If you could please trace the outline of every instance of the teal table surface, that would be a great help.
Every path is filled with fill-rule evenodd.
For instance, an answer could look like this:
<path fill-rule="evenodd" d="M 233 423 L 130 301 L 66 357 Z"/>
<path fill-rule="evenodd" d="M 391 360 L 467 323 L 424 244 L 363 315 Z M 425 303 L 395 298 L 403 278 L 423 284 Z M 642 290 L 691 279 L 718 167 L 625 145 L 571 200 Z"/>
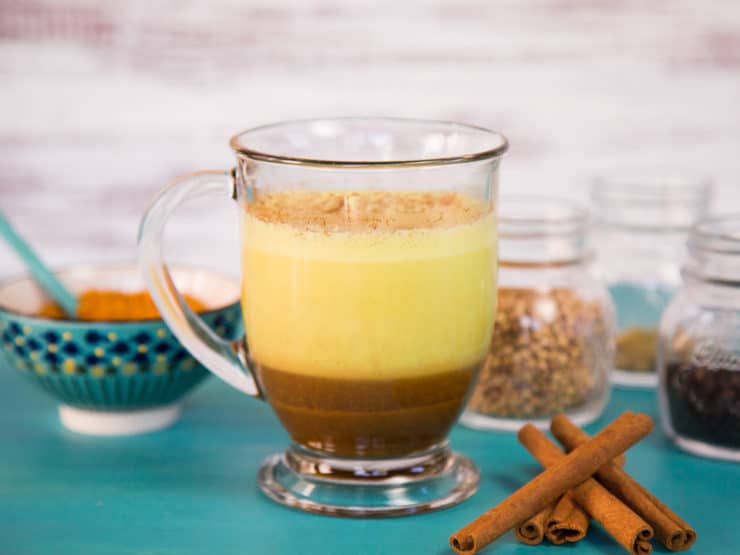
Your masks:
<path fill-rule="evenodd" d="M 88 437 L 67 431 L 58 422 L 56 404 L 10 369 L 0 368 L 0 555 L 73 554 L 134 554 L 138 555 L 284 553 L 339 554 L 449 554 L 448 535 L 497 503 L 538 472 L 538 466 L 511 434 L 479 432 L 457 427 L 451 435 L 452 447 L 472 457 L 480 467 L 482 478 L 479 493 L 462 505 L 436 513 L 381 520 L 355 520 L 306 514 L 277 505 L 259 493 L 254 479 L 261 460 L 284 447 L 288 440 L 268 406 L 243 396 L 212 377 L 188 399 L 183 418 L 170 429 L 140 436 L 117 438 Z M 740 465 L 697 458 L 674 449 L 657 425 L 654 433 L 628 452 L 627 470 L 697 528 L 698 540 L 690 554 L 738 553 L 737 534 L 740 523 Z M 519 545 L 511 532 L 484 550 L 484 554 L 572 553 L 582 555 L 624 552 L 596 525 L 583 542 L 569 547 Z M 606 414 L 589 430 L 593 431 L 625 409 L 646 412 L 657 418 L 654 393 L 615 391 Z M 659 545 L 655 552 L 668 552 Z"/>

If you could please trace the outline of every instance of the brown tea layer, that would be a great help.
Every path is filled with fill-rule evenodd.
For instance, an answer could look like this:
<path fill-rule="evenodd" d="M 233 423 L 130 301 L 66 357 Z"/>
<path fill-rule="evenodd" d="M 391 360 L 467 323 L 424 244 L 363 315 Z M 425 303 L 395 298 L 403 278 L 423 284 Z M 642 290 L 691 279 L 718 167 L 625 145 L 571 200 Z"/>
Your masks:
<path fill-rule="evenodd" d="M 247 205 L 248 212 L 263 222 L 286 224 L 302 229 L 317 231 L 388 231 L 450 227 L 475 221 L 489 210 L 487 205 L 467 195 L 451 192 L 439 193 L 383 192 L 378 191 L 344 192 L 291 191 L 287 192 L 259 194 L 254 202 Z"/>
<path fill-rule="evenodd" d="M 389 380 L 360 380 L 313 377 L 258 366 L 258 374 L 261 385 L 270 403 L 288 432 L 297 443 L 310 448 L 348 457 L 387 457 L 402 456 L 426 449 L 444 440 L 449 430 L 456 420 L 464 404 L 469 387 L 479 367 L 447 372 L 430 376 Z"/>

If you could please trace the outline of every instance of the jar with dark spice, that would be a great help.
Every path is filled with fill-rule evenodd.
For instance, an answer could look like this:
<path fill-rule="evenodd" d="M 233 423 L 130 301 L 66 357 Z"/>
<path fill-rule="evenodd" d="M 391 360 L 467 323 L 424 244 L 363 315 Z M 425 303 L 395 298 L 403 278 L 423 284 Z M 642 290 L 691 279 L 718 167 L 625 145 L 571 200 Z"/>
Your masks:
<path fill-rule="evenodd" d="M 594 180 L 591 191 L 596 213 L 594 233 L 598 268 L 609 289 L 616 307 L 617 326 L 615 368 L 611 376 L 613 383 L 624 386 L 654 388 L 657 383 L 656 365 L 657 326 L 661 315 L 681 282 L 680 267 L 686 255 L 685 243 L 690 227 L 705 216 L 710 204 L 712 188 L 708 179 L 697 176 L 667 174 L 646 171 L 607 174 Z"/>
<path fill-rule="evenodd" d="M 695 226 L 688 240 L 690 257 L 683 271 L 683 284 L 667 308 L 660 322 L 658 352 L 659 394 L 663 427 L 676 444 L 684 450 L 703 456 L 740 461 L 740 214 L 733 216 L 707 220 Z"/>
<path fill-rule="evenodd" d="M 512 197 L 502 199 L 499 209 L 499 286 L 497 316 L 487 361 L 460 422 L 474 428 L 516 430 L 527 421 L 545 428 L 554 414 L 564 412 L 581 425 L 598 418 L 604 407 L 609 393 L 608 373 L 613 363 L 614 312 L 606 288 L 590 273 L 589 220 L 587 212 L 568 201 L 537 197 Z"/>

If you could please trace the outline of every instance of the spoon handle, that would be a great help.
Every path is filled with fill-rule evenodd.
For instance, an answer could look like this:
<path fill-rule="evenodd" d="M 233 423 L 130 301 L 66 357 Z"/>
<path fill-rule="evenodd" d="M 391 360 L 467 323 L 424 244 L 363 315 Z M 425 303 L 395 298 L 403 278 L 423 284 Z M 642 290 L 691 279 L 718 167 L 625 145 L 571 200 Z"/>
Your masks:
<path fill-rule="evenodd" d="M 67 289 L 41 260 L 26 241 L 19 235 L 6 218 L 0 211 L 0 234 L 23 261 L 27 267 L 34 279 L 60 306 L 68 317 L 73 318 L 77 315 L 78 301 L 74 294 Z"/>

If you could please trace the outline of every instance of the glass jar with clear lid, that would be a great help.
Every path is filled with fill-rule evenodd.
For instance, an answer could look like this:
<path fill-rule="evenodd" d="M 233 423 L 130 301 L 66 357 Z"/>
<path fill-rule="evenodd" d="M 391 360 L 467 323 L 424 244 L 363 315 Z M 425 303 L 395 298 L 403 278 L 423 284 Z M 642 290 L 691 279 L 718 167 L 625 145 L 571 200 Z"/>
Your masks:
<path fill-rule="evenodd" d="M 615 367 L 612 373 L 612 380 L 615 384 L 634 387 L 656 387 L 657 377 L 655 370 L 657 327 L 661 315 L 680 283 L 680 268 L 686 253 L 685 245 L 688 229 L 707 214 L 711 198 L 711 185 L 708 180 L 696 177 L 678 177 L 655 174 L 615 174 L 594 179 L 591 193 L 596 212 L 595 236 L 598 268 L 609 289 L 616 307 L 617 329 Z"/>
<path fill-rule="evenodd" d="M 600 415 L 607 401 L 609 390 L 608 374 L 613 362 L 614 311 L 606 288 L 590 272 L 589 223 L 588 213 L 570 201 L 537 197 L 508 197 L 499 204 L 499 286 L 497 315 L 488 359 L 461 419 L 462 423 L 474 428 L 517 430 L 527 421 L 545 428 L 554 414 L 564 412 L 581 425 L 592 421 Z"/>
<path fill-rule="evenodd" d="M 667 308 L 660 322 L 658 355 L 659 395 L 663 428 L 676 444 L 683 449 L 703 456 L 740 461 L 740 214 L 734 216 L 707 220 L 699 224 L 693 229 L 688 242 L 690 256 L 683 272 L 683 284 Z"/>

